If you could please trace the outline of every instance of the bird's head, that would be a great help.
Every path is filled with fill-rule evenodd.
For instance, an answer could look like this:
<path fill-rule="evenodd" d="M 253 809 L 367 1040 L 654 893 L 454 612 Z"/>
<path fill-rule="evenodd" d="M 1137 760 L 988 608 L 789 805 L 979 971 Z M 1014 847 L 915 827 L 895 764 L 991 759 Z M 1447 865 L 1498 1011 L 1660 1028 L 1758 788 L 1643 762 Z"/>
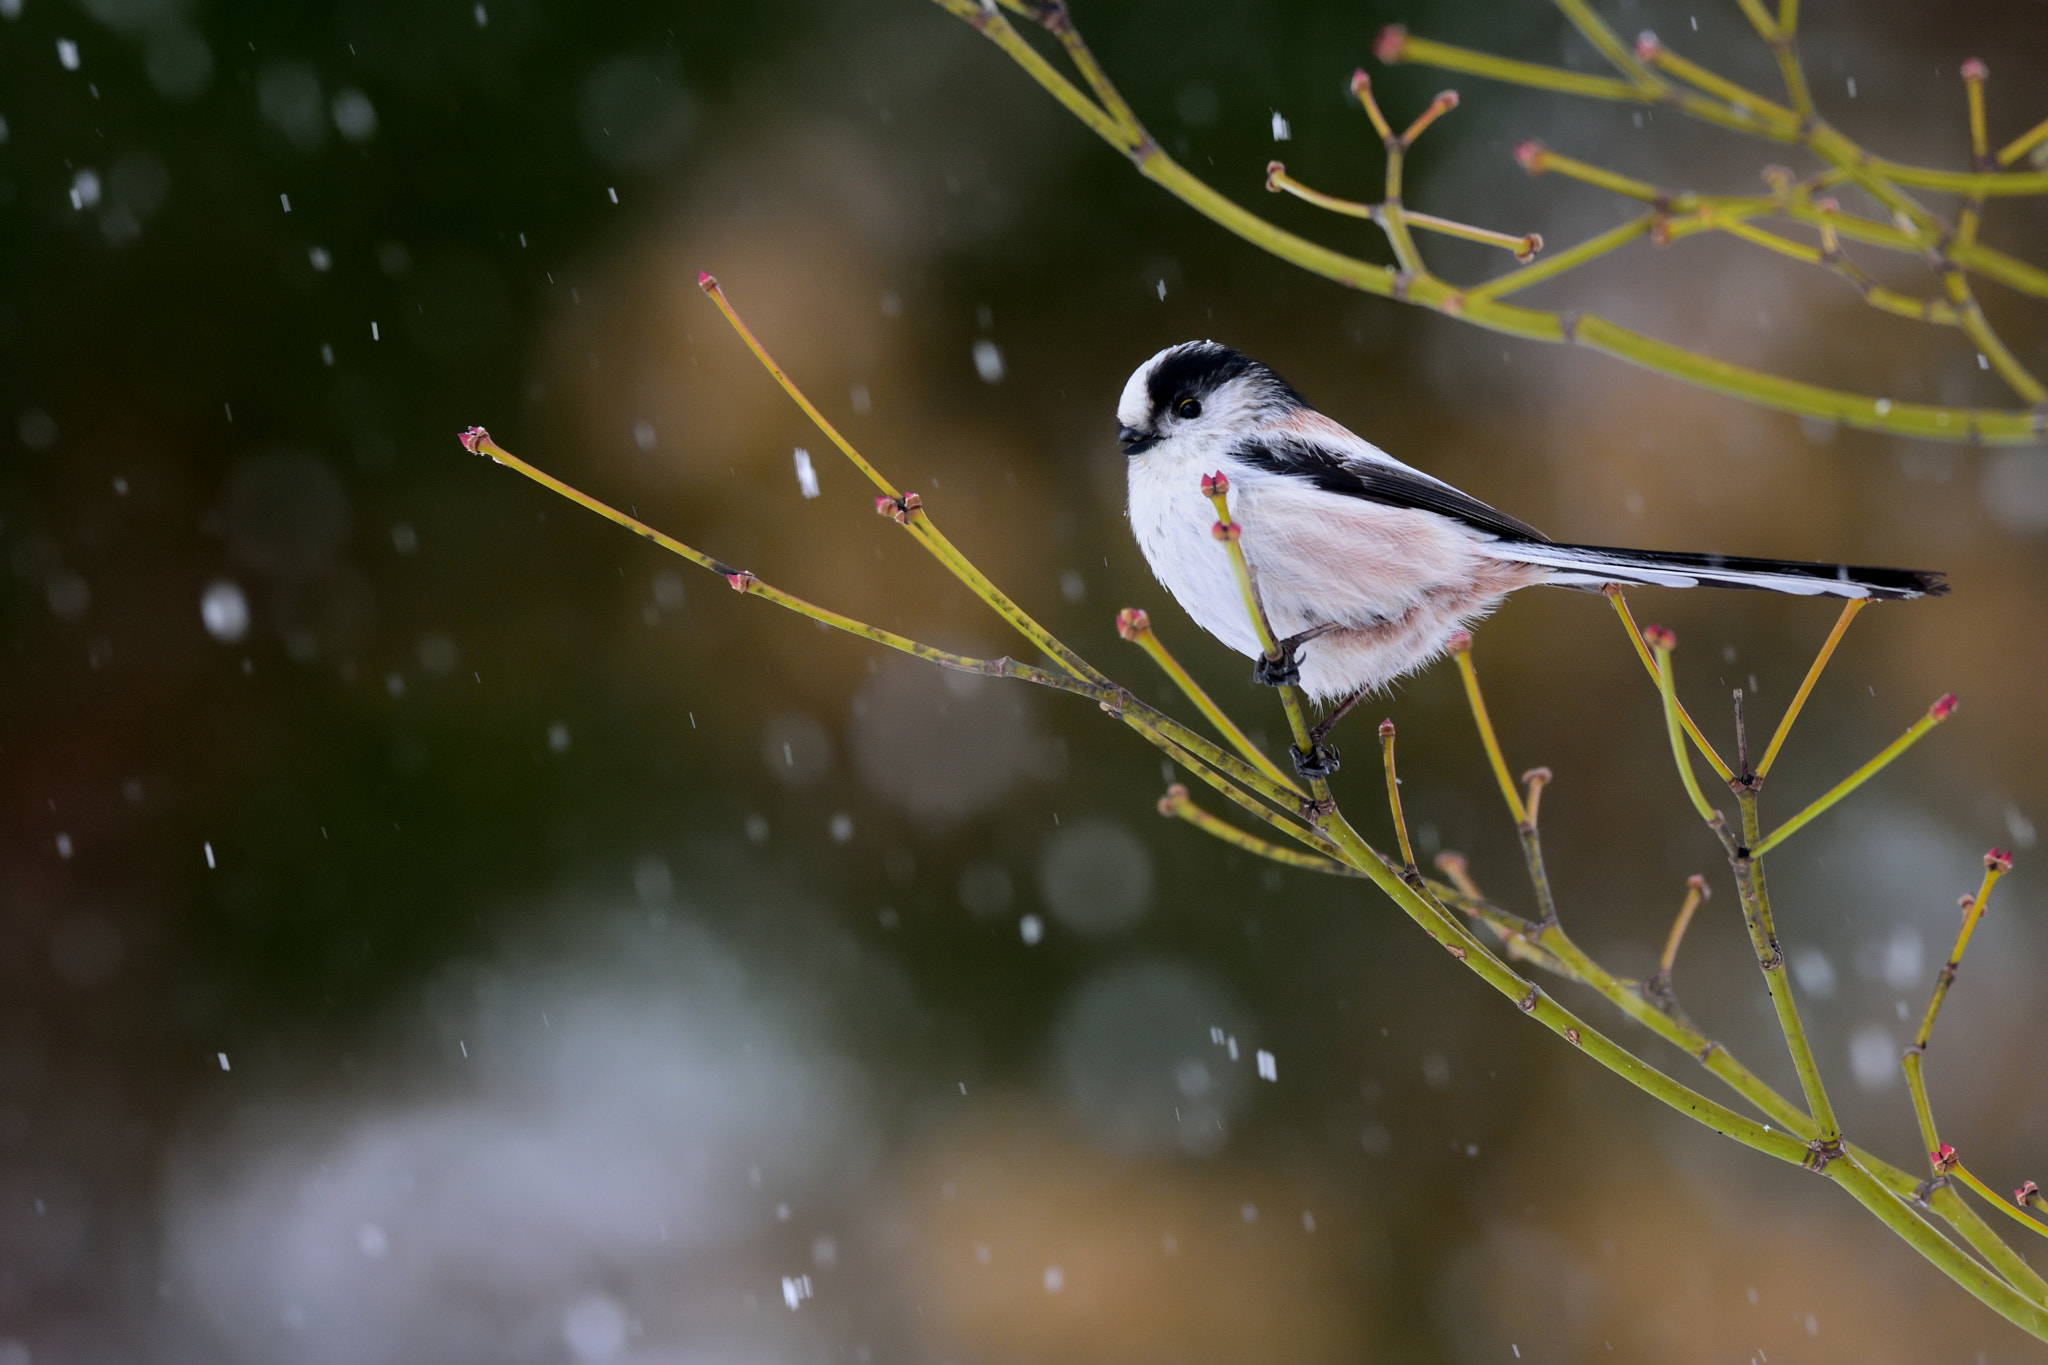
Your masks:
<path fill-rule="evenodd" d="M 1210 341 L 1189 341 L 1158 352 L 1135 371 L 1124 388 L 1118 407 L 1119 439 L 1127 455 L 1137 455 L 1172 437 L 1205 435 L 1232 436 L 1261 426 L 1279 414 L 1308 407 L 1306 401 L 1269 368 L 1235 350 Z"/>

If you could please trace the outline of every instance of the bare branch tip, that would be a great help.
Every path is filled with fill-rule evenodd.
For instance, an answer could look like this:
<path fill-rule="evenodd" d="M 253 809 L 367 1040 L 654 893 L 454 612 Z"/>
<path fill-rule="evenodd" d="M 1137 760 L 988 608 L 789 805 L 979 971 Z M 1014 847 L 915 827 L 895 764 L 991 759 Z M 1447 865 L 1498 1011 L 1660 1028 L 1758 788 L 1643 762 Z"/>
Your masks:
<path fill-rule="evenodd" d="M 1128 641 L 1149 632 L 1149 616 L 1143 609 L 1127 608 L 1120 611 L 1116 620 L 1116 627 L 1120 637 Z"/>
<path fill-rule="evenodd" d="M 1281 193 L 1281 187 L 1278 181 L 1285 173 L 1284 164 L 1277 159 L 1269 162 L 1266 172 L 1265 186 L 1269 193 Z"/>
<path fill-rule="evenodd" d="M 1527 264 L 1544 250 L 1545 240 L 1539 233 L 1529 233 L 1524 236 L 1521 246 L 1513 252 L 1518 263 Z"/>
<path fill-rule="evenodd" d="M 1527 771 L 1523 774 L 1521 779 L 1524 785 L 1539 787 L 1546 785 L 1553 780 L 1554 774 L 1548 767 L 1538 767 Z"/>
<path fill-rule="evenodd" d="M 1954 693 L 1946 693 L 1933 704 L 1928 713 L 1931 719 L 1938 722 L 1947 720 L 1957 709 L 1958 701 Z"/>
<path fill-rule="evenodd" d="M 1700 874 L 1693 874 L 1687 878 L 1687 886 L 1699 895 L 1702 900 L 1710 899 L 1712 894 L 1711 889 L 1705 877 Z"/>
<path fill-rule="evenodd" d="M 1384 64 L 1396 64 L 1403 60 L 1408 33 L 1404 25 L 1392 24 L 1383 28 L 1375 39 L 1373 49 L 1375 57 Z M 1354 78 L 1354 84 L 1365 74 L 1361 71 Z"/>
<path fill-rule="evenodd" d="M 1464 855 L 1453 850 L 1443 850 L 1435 856 L 1434 865 L 1449 876 L 1468 869 L 1468 861 Z"/>

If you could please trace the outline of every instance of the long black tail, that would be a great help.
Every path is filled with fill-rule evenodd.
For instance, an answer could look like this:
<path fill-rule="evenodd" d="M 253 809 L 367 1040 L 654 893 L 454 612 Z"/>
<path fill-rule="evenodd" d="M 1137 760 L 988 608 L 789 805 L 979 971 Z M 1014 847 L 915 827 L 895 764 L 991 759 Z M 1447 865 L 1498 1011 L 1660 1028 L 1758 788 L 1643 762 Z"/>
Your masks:
<path fill-rule="evenodd" d="M 1942 572 L 1676 552 L 1644 551 L 1604 547 L 1503 541 L 1493 550 L 1499 557 L 1555 569 L 1553 583 L 1595 587 L 1613 583 L 1682 587 L 1707 586 L 1756 589 L 1798 595 L 1818 595 L 1895 600 L 1944 595 L 1950 590 Z"/>

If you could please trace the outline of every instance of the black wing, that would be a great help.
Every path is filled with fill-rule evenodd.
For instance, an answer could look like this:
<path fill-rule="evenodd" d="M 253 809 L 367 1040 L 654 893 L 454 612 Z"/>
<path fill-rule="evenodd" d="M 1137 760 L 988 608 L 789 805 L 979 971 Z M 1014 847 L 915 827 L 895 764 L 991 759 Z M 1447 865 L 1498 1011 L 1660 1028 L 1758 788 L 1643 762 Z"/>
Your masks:
<path fill-rule="evenodd" d="M 1306 478 L 1321 490 L 1392 506 L 1418 509 L 1445 516 L 1506 541 L 1548 543 L 1549 538 L 1533 528 L 1448 485 L 1399 466 L 1371 461 L 1346 459 L 1330 449 L 1308 441 L 1268 438 L 1239 445 L 1232 452 L 1236 458 L 1269 472 Z"/>

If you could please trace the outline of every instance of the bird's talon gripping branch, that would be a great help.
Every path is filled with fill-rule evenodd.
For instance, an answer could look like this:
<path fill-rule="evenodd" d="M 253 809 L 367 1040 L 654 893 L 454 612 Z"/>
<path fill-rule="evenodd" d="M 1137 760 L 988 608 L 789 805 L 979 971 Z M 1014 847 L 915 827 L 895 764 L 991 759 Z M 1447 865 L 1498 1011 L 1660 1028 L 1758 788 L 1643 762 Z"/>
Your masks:
<path fill-rule="evenodd" d="M 1316 743 L 1307 751 L 1290 747 L 1289 755 L 1296 773 L 1305 780 L 1312 781 L 1325 780 L 1336 773 L 1341 766 L 1340 752 L 1335 746 Z"/>
<path fill-rule="evenodd" d="M 1287 648 L 1287 642 L 1282 642 L 1282 653 L 1278 659 L 1261 656 L 1254 661 L 1253 680 L 1256 684 L 1276 688 L 1297 686 L 1300 681 L 1299 655 L 1297 650 Z"/>

